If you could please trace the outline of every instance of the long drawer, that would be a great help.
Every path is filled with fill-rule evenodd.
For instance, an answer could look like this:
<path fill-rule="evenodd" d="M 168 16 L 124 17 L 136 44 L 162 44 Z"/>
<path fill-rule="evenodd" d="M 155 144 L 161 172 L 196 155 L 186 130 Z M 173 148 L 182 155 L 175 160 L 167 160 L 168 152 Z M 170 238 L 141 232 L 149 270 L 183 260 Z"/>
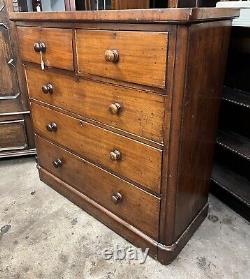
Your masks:
<path fill-rule="evenodd" d="M 49 108 L 39 105 L 33 102 L 31 105 L 34 128 L 37 133 L 59 144 L 64 146 L 87 159 L 101 165 L 117 174 L 127 178 L 148 188 L 155 192 L 160 192 L 161 174 L 162 151 L 134 140 L 109 131 L 86 122 L 53 110 Z"/>
<path fill-rule="evenodd" d="M 70 29 L 46 28 L 32 27 L 18 27 L 17 30 L 19 41 L 20 52 L 22 60 L 26 61 L 41 64 L 41 54 L 42 52 L 42 56 L 43 60 L 48 67 L 55 67 L 70 70 L 74 70 L 73 63 L 73 45 L 72 30 Z M 38 44 L 36 50 L 34 48 L 35 44 Z M 39 46 L 41 49 L 41 53 L 38 51 Z M 43 48 L 41 48 L 41 43 L 42 45 Z"/>
<path fill-rule="evenodd" d="M 131 224 L 150 236 L 157 240 L 158 236 L 159 217 L 160 203 L 160 199 L 107 172 L 100 168 L 61 148 L 38 136 L 36 138 L 36 144 L 38 151 L 38 161 L 40 166 L 86 195 Z"/>
<path fill-rule="evenodd" d="M 148 32 L 126 31 L 84 30 L 77 29 L 76 32 L 76 42 L 78 65 L 80 74 L 90 74 L 128 82 L 162 88 L 165 88 L 166 78 L 166 70 L 168 43 L 168 33 L 164 32 Z"/>
<path fill-rule="evenodd" d="M 26 67 L 26 74 L 30 99 L 33 98 L 87 117 L 138 135 L 154 141 L 161 142 L 163 141 L 164 98 L 168 98 L 159 95 L 133 89 L 126 88 L 109 84 L 99 83 L 87 80 L 81 79 L 77 81 L 71 76 L 53 71 L 42 71 L 41 69 L 33 67 Z"/>

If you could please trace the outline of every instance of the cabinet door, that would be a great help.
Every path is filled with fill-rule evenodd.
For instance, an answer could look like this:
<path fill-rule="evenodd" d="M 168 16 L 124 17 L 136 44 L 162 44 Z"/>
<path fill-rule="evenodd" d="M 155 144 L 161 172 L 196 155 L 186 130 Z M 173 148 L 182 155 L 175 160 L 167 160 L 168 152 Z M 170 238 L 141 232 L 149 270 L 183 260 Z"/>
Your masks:
<path fill-rule="evenodd" d="M 12 50 L 10 40 L 9 27 L 7 23 L 6 16 L 5 12 L 1 11 L 0 16 L 0 65 L 1 63 L 0 72 L 0 101 L 3 99 L 9 99 L 10 96 L 16 96 L 18 93 L 18 88 L 16 71 L 15 66 L 15 58 L 12 52 Z M 2 2 L 4 2 L 0 0 L 0 7 L 5 4 L 1 3 Z M 4 5 L 3 7 L 1 8 L 5 9 Z"/>

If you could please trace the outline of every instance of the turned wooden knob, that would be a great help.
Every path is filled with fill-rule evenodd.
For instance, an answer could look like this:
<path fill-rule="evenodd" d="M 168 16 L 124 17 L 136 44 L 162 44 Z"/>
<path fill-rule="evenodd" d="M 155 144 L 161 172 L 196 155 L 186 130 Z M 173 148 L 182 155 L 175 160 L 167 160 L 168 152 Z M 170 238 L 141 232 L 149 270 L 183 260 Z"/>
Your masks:
<path fill-rule="evenodd" d="M 119 54 L 118 50 L 109 50 L 111 49 L 105 51 L 105 60 L 108 62 L 117 63 L 119 60 Z"/>
<path fill-rule="evenodd" d="M 53 88 L 52 84 L 48 83 L 48 84 L 42 86 L 42 92 L 45 94 L 49 94 L 47 93 L 52 94 L 53 92 Z"/>
<path fill-rule="evenodd" d="M 34 48 L 35 52 L 43 52 L 43 54 L 46 50 L 46 46 L 44 42 L 37 42 L 35 43 L 34 44 Z"/>
<path fill-rule="evenodd" d="M 57 124 L 53 122 L 51 124 L 50 122 L 47 126 L 47 130 L 50 132 L 56 132 L 57 130 Z"/>
<path fill-rule="evenodd" d="M 112 200 L 114 204 L 117 204 L 122 201 L 122 197 L 123 198 L 121 193 L 118 192 L 112 195 Z"/>
<path fill-rule="evenodd" d="M 58 168 L 62 166 L 62 164 L 63 164 L 61 159 L 57 159 L 53 161 L 53 166 L 56 168 Z"/>
<path fill-rule="evenodd" d="M 121 159 L 121 155 L 120 151 L 116 150 L 114 150 L 110 152 L 110 159 L 114 161 L 117 161 Z"/>
<path fill-rule="evenodd" d="M 109 111 L 113 114 L 118 114 L 119 113 L 121 109 L 121 105 L 118 103 L 112 103 L 109 107 Z"/>

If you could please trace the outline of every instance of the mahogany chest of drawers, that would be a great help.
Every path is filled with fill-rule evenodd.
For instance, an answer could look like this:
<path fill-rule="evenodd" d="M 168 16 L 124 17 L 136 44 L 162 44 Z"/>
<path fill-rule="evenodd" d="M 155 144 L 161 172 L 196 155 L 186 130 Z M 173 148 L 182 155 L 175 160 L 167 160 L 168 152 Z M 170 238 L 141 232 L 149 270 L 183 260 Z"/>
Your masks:
<path fill-rule="evenodd" d="M 237 15 L 238 11 L 225 9 L 165 9 L 161 10 L 150 10 L 49 13 L 13 13 L 10 18 L 16 22 L 19 41 L 20 53 L 25 69 L 38 155 L 38 167 L 41 180 L 49 185 L 134 244 L 144 248 L 150 248 L 150 254 L 165 264 L 173 260 L 205 217 L 208 209 L 208 183 L 211 171 L 216 124 L 232 17 Z"/>

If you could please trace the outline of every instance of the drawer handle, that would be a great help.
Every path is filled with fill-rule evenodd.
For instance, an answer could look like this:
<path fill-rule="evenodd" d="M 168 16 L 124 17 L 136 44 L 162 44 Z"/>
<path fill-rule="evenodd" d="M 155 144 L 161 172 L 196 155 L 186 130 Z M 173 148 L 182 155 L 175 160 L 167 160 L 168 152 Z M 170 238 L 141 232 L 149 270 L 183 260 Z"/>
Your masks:
<path fill-rule="evenodd" d="M 118 50 L 113 50 L 109 49 L 105 51 L 105 60 L 108 62 L 117 63 L 119 60 L 119 54 Z"/>
<path fill-rule="evenodd" d="M 123 198 L 121 193 L 118 192 L 112 195 L 112 200 L 114 204 L 117 204 L 122 201 Z"/>
<path fill-rule="evenodd" d="M 57 159 L 53 161 L 53 165 L 56 169 L 57 168 L 61 167 L 63 163 L 61 159 Z"/>
<path fill-rule="evenodd" d="M 48 84 L 42 86 L 42 88 L 41 88 L 43 93 L 45 94 L 49 94 L 47 93 L 52 94 L 53 92 L 53 88 L 52 84 L 48 83 Z"/>
<path fill-rule="evenodd" d="M 117 150 L 114 150 L 110 152 L 110 159 L 114 161 L 117 161 L 121 159 L 121 152 Z"/>
<path fill-rule="evenodd" d="M 57 124 L 53 122 L 51 124 L 50 122 L 47 126 L 47 130 L 50 132 L 56 132 L 57 130 Z"/>
<path fill-rule="evenodd" d="M 37 42 L 35 43 L 34 44 L 34 48 L 35 52 L 40 52 L 44 53 L 46 50 L 46 46 L 44 42 Z"/>
<path fill-rule="evenodd" d="M 118 114 L 119 113 L 121 109 L 121 105 L 118 103 L 112 103 L 109 107 L 109 111 L 113 114 Z"/>

